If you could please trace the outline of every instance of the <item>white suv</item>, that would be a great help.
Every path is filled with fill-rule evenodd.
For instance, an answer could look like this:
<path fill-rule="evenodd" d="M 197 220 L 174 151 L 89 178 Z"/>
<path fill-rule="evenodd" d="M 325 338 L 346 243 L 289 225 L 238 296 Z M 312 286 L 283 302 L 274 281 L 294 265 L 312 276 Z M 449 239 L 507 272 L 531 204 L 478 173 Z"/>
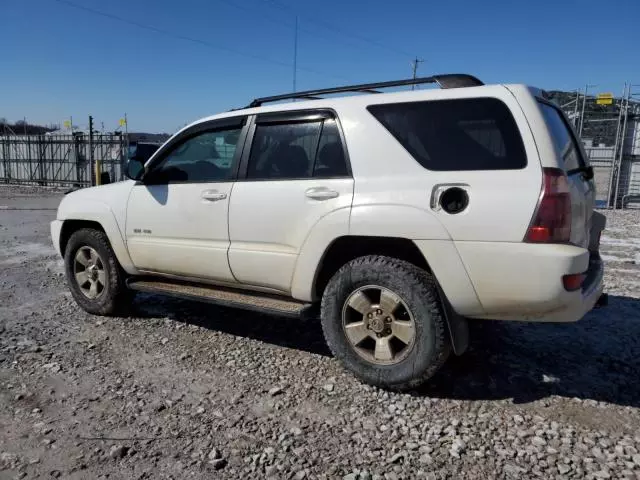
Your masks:
<path fill-rule="evenodd" d="M 452 351 L 459 355 L 467 348 L 468 318 L 563 322 L 576 322 L 602 300 L 603 267 L 597 250 L 605 216 L 594 212 L 593 170 L 586 164 L 582 146 L 564 115 L 540 90 L 521 85 L 485 85 L 470 75 L 442 75 L 434 77 L 336 88 L 258 99 L 246 108 L 204 118 L 180 130 L 145 162 L 132 158 L 127 167 L 130 180 L 69 193 L 63 200 L 51 228 L 54 246 L 64 256 L 69 287 L 79 305 L 90 313 L 111 315 L 126 305 L 130 291 L 142 290 L 291 315 L 313 312 L 317 304 L 326 340 L 335 357 L 367 383 L 398 389 L 413 388 L 434 374 Z M 441 89 L 380 93 L 378 89 L 428 82 L 440 84 Z M 347 92 L 362 93 L 338 97 L 330 95 Z M 310 100 L 276 104 L 283 99 Z"/>

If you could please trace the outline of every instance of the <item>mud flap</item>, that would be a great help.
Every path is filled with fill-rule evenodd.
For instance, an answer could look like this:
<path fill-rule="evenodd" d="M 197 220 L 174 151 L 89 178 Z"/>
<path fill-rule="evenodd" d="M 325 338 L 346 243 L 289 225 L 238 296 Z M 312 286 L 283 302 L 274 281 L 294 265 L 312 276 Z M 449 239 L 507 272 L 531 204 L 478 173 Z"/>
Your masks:
<path fill-rule="evenodd" d="M 597 308 L 602 308 L 608 306 L 608 294 L 605 293 L 601 294 L 601 295 L 596 303 L 594 308 L 599 309 Z"/>
<path fill-rule="evenodd" d="M 591 225 L 589 244 L 589 250 L 592 252 L 598 252 L 599 250 L 600 235 L 606 226 L 606 216 L 596 211 L 592 212 Z"/>
<path fill-rule="evenodd" d="M 438 291 L 443 306 L 449 332 L 452 348 L 455 355 L 460 356 L 467 350 L 469 343 L 469 333 L 468 320 L 464 317 L 456 313 L 447 299 L 439 285 L 438 286 Z"/>

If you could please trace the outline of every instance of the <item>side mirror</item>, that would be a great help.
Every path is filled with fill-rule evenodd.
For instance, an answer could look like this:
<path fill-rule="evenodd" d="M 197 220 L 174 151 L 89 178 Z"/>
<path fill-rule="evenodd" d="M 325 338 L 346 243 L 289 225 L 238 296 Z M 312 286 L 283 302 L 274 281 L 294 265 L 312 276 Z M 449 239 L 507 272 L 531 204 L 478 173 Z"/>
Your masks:
<path fill-rule="evenodd" d="M 140 180 L 144 173 L 144 165 L 138 158 L 135 157 L 128 159 L 125 170 L 125 174 L 129 179 L 136 180 Z"/>

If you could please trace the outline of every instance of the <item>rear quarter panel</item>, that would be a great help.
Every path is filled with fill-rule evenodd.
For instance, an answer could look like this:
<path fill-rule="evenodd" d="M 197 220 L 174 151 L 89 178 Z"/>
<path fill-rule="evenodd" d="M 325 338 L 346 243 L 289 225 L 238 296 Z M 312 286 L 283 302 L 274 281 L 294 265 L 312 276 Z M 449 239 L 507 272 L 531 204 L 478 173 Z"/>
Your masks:
<path fill-rule="evenodd" d="M 380 210 L 385 225 L 404 224 L 412 239 L 435 239 L 450 238 L 456 241 L 484 241 L 517 242 L 523 239 L 536 207 L 541 188 L 542 174 L 537 146 L 527 119 L 516 97 L 504 86 L 490 86 L 428 91 L 421 97 L 404 98 L 400 95 L 389 95 L 377 100 L 375 95 L 364 97 L 347 105 L 339 111 L 350 156 L 355 182 L 351 228 L 353 234 L 364 234 L 369 225 L 381 235 L 380 229 L 387 231 L 389 227 L 370 224 L 370 220 L 359 222 L 357 212 L 375 207 Z M 365 107 L 373 104 L 402 102 L 411 99 L 429 101 L 477 97 L 494 97 L 505 103 L 511 112 L 521 133 L 527 157 L 527 167 L 519 170 L 482 171 L 432 171 L 422 167 Z M 430 207 L 432 191 L 438 184 L 460 183 L 468 185 L 470 200 L 469 208 L 461 214 L 450 215 L 442 211 L 434 212 Z M 394 219 L 384 215 L 385 207 L 400 206 L 417 209 L 422 212 L 422 221 L 407 213 L 407 218 Z M 523 95 L 531 97 L 527 90 Z"/>
<path fill-rule="evenodd" d="M 519 102 L 519 95 L 531 100 L 531 92 L 525 90 L 515 95 L 504 86 L 491 86 L 427 91 L 420 96 L 392 95 L 383 97 L 367 96 L 346 105 L 338 111 L 344 130 L 355 180 L 354 197 L 349 229 L 351 235 L 395 236 L 411 239 L 418 245 L 455 310 L 463 315 L 482 315 L 484 309 L 457 246 L 469 242 L 522 242 L 535 210 L 540 195 L 542 175 L 538 149 L 527 118 Z M 478 97 L 496 98 L 505 103 L 511 112 L 521 134 L 527 158 L 527 166 L 519 170 L 484 171 L 432 171 L 422 167 L 367 109 L 367 105 L 408 101 L 426 101 Z M 433 190 L 440 184 L 460 183 L 467 186 L 470 198 L 469 208 L 456 216 L 433 210 L 430 205 Z"/>

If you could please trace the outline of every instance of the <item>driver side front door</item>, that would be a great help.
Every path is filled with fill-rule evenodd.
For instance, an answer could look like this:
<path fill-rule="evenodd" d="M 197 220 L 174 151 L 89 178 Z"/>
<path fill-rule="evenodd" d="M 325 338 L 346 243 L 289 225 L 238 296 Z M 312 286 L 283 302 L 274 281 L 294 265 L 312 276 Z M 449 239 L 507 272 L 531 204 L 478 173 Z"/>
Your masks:
<path fill-rule="evenodd" d="M 142 272 L 234 283 L 227 256 L 229 246 L 228 215 L 230 196 L 245 135 L 246 118 L 234 119 L 197 125 L 193 130 L 184 132 L 164 147 L 151 159 L 142 182 L 138 182 L 132 189 L 128 202 L 126 228 L 127 246 L 134 265 Z"/>

